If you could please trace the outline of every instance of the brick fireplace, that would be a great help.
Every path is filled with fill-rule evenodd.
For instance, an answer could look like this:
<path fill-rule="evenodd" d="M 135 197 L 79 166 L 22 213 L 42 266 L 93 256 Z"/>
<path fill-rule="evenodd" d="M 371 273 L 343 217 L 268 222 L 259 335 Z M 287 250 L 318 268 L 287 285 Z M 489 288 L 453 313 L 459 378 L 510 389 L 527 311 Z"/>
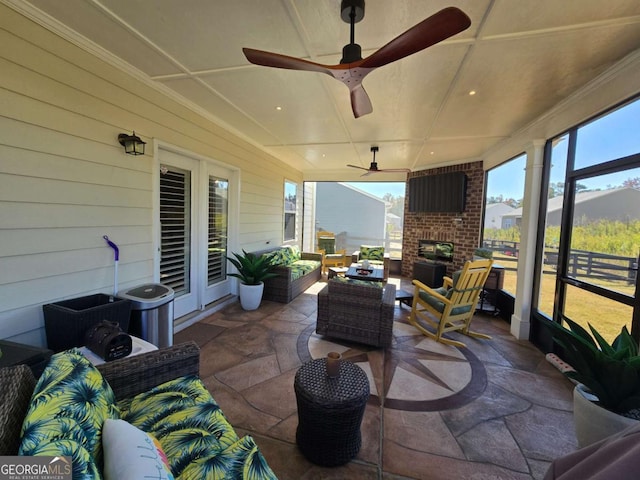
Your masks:
<path fill-rule="evenodd" d="M 403 239 L 402 254 L 402 275 L 411 278 L 413 273 L 413 263 L 421 258 L 418 254 L 419 241 L 427 239 L 446 242 L 453 242 L 455 246 L 453 262 L 447 264 L 447 274 L 451 275 L 454 271 L 461 268 L 465 260 L 471 259 L 474 250 L 479 246 L 481 230 L 482 211 L 484 192 L 484 173 L 481 161 L 414 172 L 408 174 L 405 197 Z M 409 179 L 416 177 L 461 171 L 467 175 L 466 207 L 463 213 L 443 213 L 409 212 L 408 208 L 409 200 Z"/>

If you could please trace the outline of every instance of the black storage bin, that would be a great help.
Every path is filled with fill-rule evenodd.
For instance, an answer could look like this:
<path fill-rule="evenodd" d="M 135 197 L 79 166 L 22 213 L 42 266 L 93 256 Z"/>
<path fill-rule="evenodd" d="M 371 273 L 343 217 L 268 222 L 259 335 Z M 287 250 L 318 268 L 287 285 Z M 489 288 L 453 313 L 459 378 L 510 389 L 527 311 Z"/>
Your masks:
<path fill-rule="evenodd" d="M 84 336 L 86 331 L 103 320 L 117 322 L 124 333 L 128 331 L 131 312 L 131 301 L 106 294 L 94 294 L 86 296 L 43 305 L 45 326 L 48 348 L 56 352 L 84 345 Z"/>

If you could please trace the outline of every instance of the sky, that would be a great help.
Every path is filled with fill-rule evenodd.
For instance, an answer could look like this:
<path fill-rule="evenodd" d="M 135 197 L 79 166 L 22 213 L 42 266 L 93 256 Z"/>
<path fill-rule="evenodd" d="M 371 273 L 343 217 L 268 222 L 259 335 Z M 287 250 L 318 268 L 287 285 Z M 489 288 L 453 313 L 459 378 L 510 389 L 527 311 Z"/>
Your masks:
<path fill-rule="evenodd" d="M 576 152 L 576 168 L 582 168 L 640 152 L 640 137 L 637 130 L 640 125 L 640 99 L 620 109 L 579 128 L 578 132 Z M 487 197 L 502 195 L 505 198 L 521 199 L 524 195 L 525 165 L 525 156 L 521 155 L 513 160 L 491 170 L 487 187 Z M 621 185 L 625 179 L 640 177 L 640 167 L 627 171 L 580 180 L 579 183 L 590 189 L 604 189 Z M 565 182 L 565 162 L 560 160 L 552 165 L 551 182 Z M 553 158 L 566 159 L 567 139 L 554 146 Z"/>

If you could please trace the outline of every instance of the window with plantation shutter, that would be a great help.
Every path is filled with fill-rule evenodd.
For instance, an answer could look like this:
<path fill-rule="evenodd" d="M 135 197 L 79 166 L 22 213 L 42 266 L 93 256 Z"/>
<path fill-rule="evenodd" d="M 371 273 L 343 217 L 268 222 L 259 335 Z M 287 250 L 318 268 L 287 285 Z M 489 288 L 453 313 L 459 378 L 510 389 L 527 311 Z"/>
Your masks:
<path fill-rule="evenodd" d="M 228 180 L 211 176 L 209 176 L 208 189 L 208 234 L 207 245 L 208 249 L 207 258 L 207 281 L 209 286 L 226 278 L 226 253 L 228 233 L 227 223 L 228 217 L 228 189 L 229 185 Z"/>
<path fill-rule="evenodd" d="M 191 172 L 171 166 L 164 166 L 160 176 L 160 209 L 161 241 L 160 282 L 174 289 L 177 297 L 191 291 L 190 278 L 191 214 Z"/>

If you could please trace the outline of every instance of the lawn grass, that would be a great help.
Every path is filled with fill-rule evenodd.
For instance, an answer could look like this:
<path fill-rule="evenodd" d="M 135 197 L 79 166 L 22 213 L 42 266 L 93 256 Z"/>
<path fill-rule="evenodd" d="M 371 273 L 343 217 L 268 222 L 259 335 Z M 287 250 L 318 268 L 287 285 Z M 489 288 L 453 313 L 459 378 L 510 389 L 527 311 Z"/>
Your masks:
<path fill-rule="evenodd" d="M 610 343 L 620 332 L 625 324 L 630 331 L 631 327 L 632 308 L 623 304 L 575 287 L 571 286 L 567 290 L 567 300 L 565 308 L 565 315 L 587 329 L 589 322 Z M 556 275 L 554 270 L 548 269 L 551 273 L 543 275 L 541 295 L 538 305 L 542 312 L 551 317 L 554 303 Z M 634 286 L 623 282 L 613 282 L 597 281 L 601 286 L 630 295 L 634 295 Z M 516 288 L 516 270 L 505 270 L 503 289 L 515 296 Z M 504 258 L 504 266 L 515 267 L 512 257 L 509 262 Z M 500 258 L 494 259 L 500 264 Z"/>

